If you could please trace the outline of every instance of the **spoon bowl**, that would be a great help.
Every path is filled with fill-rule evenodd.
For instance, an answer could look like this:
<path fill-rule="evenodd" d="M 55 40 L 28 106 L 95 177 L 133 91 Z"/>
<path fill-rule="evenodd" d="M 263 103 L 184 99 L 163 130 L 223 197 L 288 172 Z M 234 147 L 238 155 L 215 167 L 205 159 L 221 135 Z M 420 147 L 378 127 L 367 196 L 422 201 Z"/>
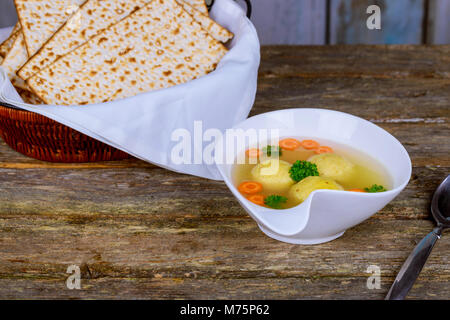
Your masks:
<path fill-rule="evenodd" d="M 434 218 L 438 225 L 441 224 L 446 228 L 450 228 L 450 174 L 439 186 L 436 190 L 432 199 L 431 207 L 431 211 Z"/>
<path fill-rule="evenodd" d="M 424 266 L 436 242 L 441 236 L 443 230 L 450 227 L 450 174 L 439 186 L 434 193 L 431 204 L 431 209 L 432 215 L 437 224 L 437 225 L 416 247 L 404 263 L 391 288 L 386 297 L 387 300 L 400 300 L 404 299 L 412 287 Z"/>

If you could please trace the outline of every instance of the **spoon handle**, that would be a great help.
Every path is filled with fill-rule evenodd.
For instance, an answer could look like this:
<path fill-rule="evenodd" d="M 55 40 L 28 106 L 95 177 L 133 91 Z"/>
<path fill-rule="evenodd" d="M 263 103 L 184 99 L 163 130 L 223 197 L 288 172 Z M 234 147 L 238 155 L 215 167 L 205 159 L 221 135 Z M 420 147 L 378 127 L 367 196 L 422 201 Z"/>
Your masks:
<path fill-rule="evenodd" d="M 424 266 L 436 242 L 441 237 L 442 227 L 436 227 L 435 229 L 422 239 L 404 263 L 392 286 L 385 299 L 388 300 L 403 300 L 409 292 Z"/>

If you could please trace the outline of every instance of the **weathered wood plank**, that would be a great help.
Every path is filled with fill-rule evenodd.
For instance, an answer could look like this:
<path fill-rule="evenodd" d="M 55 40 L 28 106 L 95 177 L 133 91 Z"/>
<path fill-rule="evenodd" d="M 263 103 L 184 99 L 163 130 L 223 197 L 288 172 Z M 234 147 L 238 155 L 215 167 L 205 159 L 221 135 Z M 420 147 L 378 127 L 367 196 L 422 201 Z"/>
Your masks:
<path fill-rule="evenodd" d="M 343 276 L 319 278 L 315 277 L 304 278 L 244 279 L 219 279 L 215 280 L 203 279 L 165 278 L 161 279 L 147 278 L 109 278 L 86 280 L 82 280 L 82 290 L 69 290 L 65 288 L 64 278 L 44 280 L 29 279 L 0 279 L 0 296 L 5 299 L 22 299 L 26 298 L 43 299 L 177 299 L 207 300 L 215 298 L 223 300 L 236 299 L 351 299 L 359 300 L 366 299 L 382 299 L 386 296 L 388 286 L 392 283 L 393 278 L 383 278 L 381 290 L 363 290 L 367 277 L 353 277 Z M 415 284 L 407 299 L 429 299 L 446 300 L 450 294 L 448 283 L 432 276 L 422 278 Z"/>
<path fill-rule="evenodd" d="M 252 19 L 252 21 L 257 29 L 260 40 L 262 44 L 325 44 L 326 26 L 326 0 L 285 0 L 281 1 L 265 0 L 254 1 Z"/>
<path fill-rule="evenodd" d="M 0 219 L 5 219 L 4 223 L 8 224 L 8 219 L 21 215 L 29 216 L 32 222 L 38 216 L 57 216 L 63 219 L 88 222 L 92 219 L 123 219 L 129 216 L 141 219 L 169 219 L 179 213 L 186 214 L 196 221 L 205 217 L 238 216 L 243 217 L 247 215 L 223 183 L 168 172 L 163 169 L 132 168 L 119 170 L 111 169 L 57 170 L 37 169 L 0 169 L 0 183 L 2 190 L 0 194 Z M 448 173 L 449 167 L 442 166 L 430 167 L 414 167 L 412 180 L 406 190 L 393 202 L 380 212 L 377 219 L 427 219 L 429 215 L 429 203 L 432 193 L 439 183 Z"/>
<path fill-rule="evenodd" d="M 292 78 L 288 80 L 282 78 L 270 77 L 260 81 L 258 89 L 260 90 L 253 113 L 265 112 L 275 104 L 281 109 L 295 107 L 318 107 L 336 109 L 342 111 L 346 111 L 384 125 L 424 125 L 425 130 L 432 129 L 436 126 L 447 126 L 449 121 L 448 104 L 450 94 L 444 91 L 445 87 L 450 87 L 450 80 L 419 80 L 399 81 L 387 79 L 364 79 L 352 78 L 348 79 L 329 77 L 325 76 L 319 79 L 309 78 Z"/>
<path fill-rule="evenodd" d="M 296 246 L 278 242 L 263 236 L 250 218 L 206 219 L 199 225 L 188 225 L 180 220 L 174 224 L 170 219 L 161 221 L 160 225 L 153 225 L 134 220 L 99 219 L 80 224 L 68 222 L 57 218 L 38 217 L 31 223 L 18 215 L 14 220 L 23 227 L 20 232 L 2 230 L 2 238 L 0 242 L 0 297 L 7 298 L 35 297 L 40 298 L 66 297 L 103 298 L 125 297 L 130 298 L 287 298 L 383 298 L 399 268 L 417 241 L 432 229 L 432 224 L 427 221 L 390 221 L 370 220 L 350 230 L 341 238 L 331 243 L 315 246 Z M 428 294 L 439 292 L 441 298 L 448 297 L 450 276 L 448 268 L 450 247 L 450 238 L 442 237 L 413 290 L 411 297 L 437 298 Z M 66 269 L 71 264 L 80 265 L 83 272 L 82 291 L 72 291 L 65 289 Z M 382 272 L 382 290 L 370 290 L 366 288 L 367 275 L 366 270 L 369 265 L 378 265 Z M 393 234 L 402 235 L 392 239 Z"/>
<path fill-rule="evenodd" d="M 450 46 L 420 46 L 402 45 L 380 46 L 356 46 L 340 45 L 331 47 L 315 46 L 272 46 L 264 47 L 262 54 L 263 63 L 260 68 L 260 76 L 287 77 L 304 77 L 319 78 L 323 77 L 344 78 L 366 78 L 399 79 L 417 78 L 428 79 L 432 78 L 441 79 L 450 79 Z"/>
<path fill-rule="evenodd" d="M 450 1 L 446 0 L 429 0 L 429 11 L 427 33 L 427 43 L 432 44 L 450 44 Z"/>
<path fill-rule="evenodd" d="M 394 1 L 380 0 L 331 0 L 330 7 L 330 44 L 418 44 L 422 43 L 422 29 L 424 17 L 424 0 L 398 0 Z M 368 30 L 366 22 L 370 15 L 365 12 L 370 5 L 378 5 L 381 10 L 381 29 Z"/>

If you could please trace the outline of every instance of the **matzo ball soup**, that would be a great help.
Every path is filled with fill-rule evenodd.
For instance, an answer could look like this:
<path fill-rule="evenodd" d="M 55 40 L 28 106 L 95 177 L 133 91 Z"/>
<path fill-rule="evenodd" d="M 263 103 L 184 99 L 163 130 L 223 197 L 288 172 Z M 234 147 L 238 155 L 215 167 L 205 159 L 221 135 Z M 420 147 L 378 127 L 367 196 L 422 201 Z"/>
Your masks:
<path fill-rule="evenodd" d="M 301 204 L 313 191 L 321 189 L 337 190 L 351 192 L 383 192 L 388 190 L 391 186 L 390 178 L 386 170 L 378 161 L 359 151 L 347 146 L 328 141 L 305 138 L 286 138 L 281 140 L 278 146 L 268 145 L 261 149 L 251 148 L 246 151 L 246 164 L 236 164 L 233 170 L 233 182 L 241 193 L 250 201 L 259 205 L 275 209 L 286 209 Z"/>

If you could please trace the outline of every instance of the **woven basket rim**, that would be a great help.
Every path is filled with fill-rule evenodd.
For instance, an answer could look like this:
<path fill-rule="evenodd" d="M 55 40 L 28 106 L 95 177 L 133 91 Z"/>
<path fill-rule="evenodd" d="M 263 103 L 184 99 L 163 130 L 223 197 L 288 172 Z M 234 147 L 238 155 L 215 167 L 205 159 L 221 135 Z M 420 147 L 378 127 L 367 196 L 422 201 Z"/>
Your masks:
<path fill-rule="evenodd" d="M 25 110 L 16 109 L 0 102 L 0 135 L 8 146 L 27 156 L 44 161 L 67 163 L 91 162 L 102 161 L 122 160 L 132 157 L 126 153 L 51 119 L 36 113 Z"/>
<path fill-rule="evenodd" d="M 29 111 L 25 110 L 21 110 L 8 107 L 4 106 L 0 101 L 0 116 L 10 118 L 11 120 L 24 121 L 33 123 L 44 124 L 59 124 L 59 123 L 49 118 L 39 114 Z"/>

